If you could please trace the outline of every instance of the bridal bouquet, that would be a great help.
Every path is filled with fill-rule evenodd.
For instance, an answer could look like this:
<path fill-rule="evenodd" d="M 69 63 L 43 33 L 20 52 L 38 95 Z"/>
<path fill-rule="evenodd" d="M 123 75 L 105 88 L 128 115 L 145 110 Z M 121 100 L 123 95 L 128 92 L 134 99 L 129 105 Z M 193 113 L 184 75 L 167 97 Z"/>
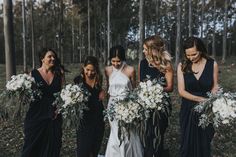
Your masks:
<path fill-rule="evenodd" d="M 143 108 L 142 107 L 136 100 L 137 100 L 137 96 L 135 93 L 131 92 L 123 99 L 117 99 L 113 100 L 113 102 L 106 111 L 107 116 L 109 117 L 111 121 L 116 120 L 118 124 L 119 131 L 118 132 L 119 138 L 122 142 L 128 133 L 129 136 L 131 130 L 134 130 L 132 131 L 139 129 L 140 123 L 143 117 L 142 112 Z"/>
<path fill-rule="evenodd" d="M 13 75 L 6 85 L 6 90 L 4 90 L 1 94 L 1 104 L 0 103 L 1 107 L 4 112 L 1 113 L 6 114 L 8 114 L 12 116 L 12 118 L 15 118 L 19 116 L 23 116 L 21 115 L 26 112 L 29 106 L 29 104 L 37 99 L 41 99 L 42 93 L 38 88 L 39 85 L 37 85 L 33 77 L 27 74 L 20 74 L 16 75 Z"/>
<path fill-rule="evenodd" d="M 156 111 L 165 112 L 165 106 L 169 104 L 169 97 L 167 93 L 163 91 L 163 86 L 158 81 L 154 79 L 155 80 L 148 80 L 144 82 L 140 82 L 139 85 L 135 91 L 137 93 L 138 97 L 138 101 L 142 106 L 145 112 L 145 118 L 149 118 L 150 117 L 149 113 L 152 111 Z"/>
<path fill-rule="evenodd" d="M 78 127 L 80 123 L 79 123 L 83 116 L 83 112 L 88 109 L 86 104 L 88 101 L 89 96 L 90 94 L 83 86 L 83 84 L 74 85 L 70 84 L 69 84 L 64 87 L 61 92 L 56 94 L 56 99 L 53 104 L 56 105 L 59 110 L 59 113 L 61 113 L 65 120 L 66 127 L 72 126 L 77 127 Z"/>
<path fill-rule="evenodd" d="M 225 92 L 224 94 L 223 90 L 221 90 L 215 94 L 209 93 L 208 94 L 209 98 L 205 101 L 198 104 L 194 109 L 199 113 L 200 113 L 199 124 L 202 128 L 204 128 L 208 126 L 211 122 L 215 127 L 217 127 L 222 124 L 224 125 L 228 124 L 229 125 L 231 121 L 235 119 L 236 117 L 236 93 Z"/>

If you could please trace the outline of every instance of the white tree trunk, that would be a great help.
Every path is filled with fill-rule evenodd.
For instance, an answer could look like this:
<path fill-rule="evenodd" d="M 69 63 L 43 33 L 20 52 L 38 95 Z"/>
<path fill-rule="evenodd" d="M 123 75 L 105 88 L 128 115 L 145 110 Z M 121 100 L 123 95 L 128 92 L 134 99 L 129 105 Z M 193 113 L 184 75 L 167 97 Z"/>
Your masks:
<path fill-rule="evenodd" d="M 177 23 L 176 38 L 176 42 L 175 57 L 175 66 L 176 68 L 179 62 L 180 48 L 181 29 L 181 0 L 177 0 Z"/>
<path fill-rule="evenodd" d="M 4 32 L 5 48 L 5 55 L 6 73 L 6 81 L 10 80 L 11 76 L 16 74 L 15 54 L 14 34 L 13 24 L 12 1 L 13 0 L 4 0 L 3 3 L 4 7 L 3 5 L 4 28 Z"/>
<path fill-rule="evenodd" d="M 227 10 L 228 6 L 228 0 L 225 0 L 224 7 L 224 23 L 223 38 L 223 50 L 222 59 L 222 63 L 225 63 L 227 52 L 227 23 L 228 23 L 227 19 L 227 15 L 228 9 Z"/>
<path fill-rule="evenodd" d="M 140 3 L 139 6 L 139 37 L 140 35 L 139 40 L 139 62 L 143 59 L 143 55 L 142 51 L 143 47 L 144 33 L 144 20 L 143 16 L 144 12 L 143 7 L 144 9 L 144 0 L 140 0 L 139 3 Z"/>

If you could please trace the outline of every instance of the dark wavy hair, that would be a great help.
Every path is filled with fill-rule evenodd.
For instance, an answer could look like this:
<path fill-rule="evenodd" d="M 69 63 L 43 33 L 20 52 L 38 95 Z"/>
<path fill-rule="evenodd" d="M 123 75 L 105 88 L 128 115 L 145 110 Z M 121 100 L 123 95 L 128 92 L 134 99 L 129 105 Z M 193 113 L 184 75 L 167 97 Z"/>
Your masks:
<path fill-rule="evenodd" d="M 120 45 L 115 45 L 117 46 L 112 46 L 114 47 L 110 48 L 110 52 L 109 55 L 110 53 L 109 60 L 111 60 L 113 58 L 118 57 L 121 61 L 125 61 L 126 59 L 125 55 L 125 51 L 124 47 L 123 47 Z"/>
<path fill-rule="evenodd" d="M 97 58 L 93 56 L 87 56 L 85 60 L 84 61 L 82 69 L 81 67 L 81 71 L 80 76 L 77 76 L 74 80 L 75 83 L 80 83 L 82 81 L 84 82 L 85 80 L 84 68 L 83 67 L 85 67 L 88 65 L 93 65 L 94 69 L 95 67 L 96 75 L 96 86 L 99 88 L 103 87 L 102 86 L 102 76 L 100 72 L 99 65 Z M 82 80 L 80 80 L 81 77 Z"/>
<path fill-rule="evenodd" d="M 52 70 L 52 73 L 53 71 L 56 75 L 61 76 L 63 75 L 64 67 L 65 66 L 61 65 L 61 62 L 57 55 L 57 54 L 53 49 L 49 48 L 43 48 L 41 52 L 39 54 L 39 58 L 40 68 L 42 65 L 42 60 L 46 55 L 48 52 L 53 52 L 55 58 L 54 63 L 54 65 L 51 70 Z"/>
<path fill-rule="evenodd" d="M 199 38 L 192 36 L 193 37 L 189 37 L 184 41 L 183 46 L 183 48 L 184 54 L 182 62 L 182 66 L 181 68 L 184 73 L 189 73 L 187 72 L 193 73 L 192 68 L 192 62 L 187 58 L 186 53 L 186 49 L 193 48 L 195 46 L 197 50 L 198 51 L 199 51 L 201 59 L 202 58 L 206 58 L 206 59 L 210 58 L 207 54 L 207 50 L 202 40 Z"/>

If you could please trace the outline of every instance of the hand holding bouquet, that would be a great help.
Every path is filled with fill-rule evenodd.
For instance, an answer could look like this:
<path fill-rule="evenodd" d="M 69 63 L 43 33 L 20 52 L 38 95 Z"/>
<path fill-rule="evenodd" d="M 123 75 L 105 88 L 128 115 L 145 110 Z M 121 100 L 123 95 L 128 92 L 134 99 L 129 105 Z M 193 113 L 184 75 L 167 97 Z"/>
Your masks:
<path fill-rule="evenodd" d="M 71 125 L 75 127 L 78 127 L 80 123 L 81 118 L 82 120 L 84 110 L 88 109 L 86 103 L 88 100 L 90 94 L 89 93 L 83 86 L 82 84 L 75 85 L 69 84 L 65 86 L 65 87 L 61 92 L 56 94 L 56 99 L 54 103 L 55 106 L 56 104 L 59 110 L 59 113 L 62 113 L 63 118 L 65 119 L 66 127 L 68 127 Z"/>
<path fill-rule="evenodd" d="M 200 103 L 195 107 L 195 111 L 196 111 L 201 114 L 200 117 L 199 122 L 199 126 L 201 126 L 203 128 L 207 127 L 211 122 L 215 127 L 218 127 L 220 125 L 230 124 L 230 122 L 236 118 L 236 93 L 225 92 L 224 94 L 223 90 L 220 90 L 220 91 L 214 94 L 210 93 L 208 93 L 209 98 L 205 101 Z"/>

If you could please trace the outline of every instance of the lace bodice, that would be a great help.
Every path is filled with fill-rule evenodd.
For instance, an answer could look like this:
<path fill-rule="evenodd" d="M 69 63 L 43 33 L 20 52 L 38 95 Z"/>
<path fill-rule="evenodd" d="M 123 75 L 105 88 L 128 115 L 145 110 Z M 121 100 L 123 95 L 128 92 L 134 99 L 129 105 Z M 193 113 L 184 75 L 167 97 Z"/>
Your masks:
<path fill-rule="evenodd" d="M 124 62 L 120 69 L 117 69 L 113 67 L 112 66 L 113 70 L 109 78 L 109 86 L 108 93 L 109 93 L 111 97 L 122 97 L 126 96 L 128 92 L 132 89 L 132 85 L 130 80 L 127 75 L 125 75 L 122 71 L 125 65 L 125 63 Z"/>

